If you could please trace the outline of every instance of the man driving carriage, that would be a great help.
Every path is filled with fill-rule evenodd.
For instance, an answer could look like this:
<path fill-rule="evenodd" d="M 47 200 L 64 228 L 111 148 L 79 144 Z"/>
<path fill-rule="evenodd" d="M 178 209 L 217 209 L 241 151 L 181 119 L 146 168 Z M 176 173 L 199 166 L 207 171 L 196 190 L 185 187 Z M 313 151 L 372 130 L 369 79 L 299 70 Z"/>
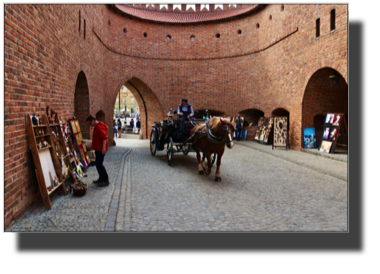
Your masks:
<path fill-rule="evenodd" d="M 194 115 L 194 111 L 193 110 L 192 105 L 187 103 L 189 101 L 186 99 L 182 99 L 182 101 L 178 108 L 178 112 L 177 112 L 180 116 L 180 131 L 179 138 L 183 133 L 184 123 L 185 121 L 189 121 L 190 117 L 191 117 Z"/>

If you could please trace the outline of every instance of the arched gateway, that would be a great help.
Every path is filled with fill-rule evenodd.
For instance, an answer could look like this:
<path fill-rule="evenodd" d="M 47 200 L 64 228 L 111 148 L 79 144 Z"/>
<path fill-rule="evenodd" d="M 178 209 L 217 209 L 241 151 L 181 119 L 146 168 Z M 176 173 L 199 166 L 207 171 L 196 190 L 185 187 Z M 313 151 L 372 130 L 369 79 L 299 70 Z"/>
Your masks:
<path fill-rule="evenodd" d="M 154 123 L 154 121 L 162 121 L 164 118 L 164 111 L 159 100 L 154 92 L 144 82 L 139 79 L 134 77 L 122 84 L 130 90 L 136 100 L 140 110 L 141 120 L 141 131 L 144 139 L 148 138 L 150 131 L 150 125 Z M 109 127 L 113 123 L 112 119 L 114 110 L 114 105 L 110 104 L 105 110 L 106 114 L 106 121 Z M 120 87 L 118 87 L 114 92 L 113 98 L 117 98 L 116 97 L 119 91 Z"/>

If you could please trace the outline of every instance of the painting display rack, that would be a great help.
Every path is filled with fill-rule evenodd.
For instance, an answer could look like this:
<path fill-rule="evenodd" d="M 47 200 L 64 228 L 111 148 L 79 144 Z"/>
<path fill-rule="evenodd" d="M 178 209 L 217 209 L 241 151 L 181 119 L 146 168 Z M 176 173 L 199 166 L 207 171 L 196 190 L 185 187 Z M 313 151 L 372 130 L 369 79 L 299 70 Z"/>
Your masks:
<path fill-rule="evenodd" d="M 35 169 L 40 192 L 45 206 L 49 210 L 52 208 L 49 195 L 58 189 L 62 195 L 68 194 L 65 187 L 62 172 L 62 168 L 57 157 L 56 151 L 50 126 L 46 115 L 42 115 L 42 125 L 32 125 L 31 116 L 30 114 L 26 114 L 26 126 L 30 149 L 36 169 Z M 42 137 L 47 142 L 48 146 L 39 150 L 37 140 L 41 140 Z M 56 176 L 58 180 L 56 187 L 50 180 L 46 179 L 50 177 L 54 179 Z M 42 130 L 44 134 L 36 136 L 35 131 L 37 129 Z M 51 187 L 51 190 L 47 189 Z"/>

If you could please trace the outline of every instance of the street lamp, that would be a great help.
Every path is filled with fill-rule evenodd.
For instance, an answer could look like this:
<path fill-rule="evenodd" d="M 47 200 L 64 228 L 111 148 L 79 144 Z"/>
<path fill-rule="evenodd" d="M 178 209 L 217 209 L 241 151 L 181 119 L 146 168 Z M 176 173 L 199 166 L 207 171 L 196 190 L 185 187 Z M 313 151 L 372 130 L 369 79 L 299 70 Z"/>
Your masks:
<path fill-rule="evenodd" d="M 332 75 L 329 76 L 330 83 L 330 87 L 334 88 L 338 88 L 339 86 L 339 75 L 334 71 Z"/>

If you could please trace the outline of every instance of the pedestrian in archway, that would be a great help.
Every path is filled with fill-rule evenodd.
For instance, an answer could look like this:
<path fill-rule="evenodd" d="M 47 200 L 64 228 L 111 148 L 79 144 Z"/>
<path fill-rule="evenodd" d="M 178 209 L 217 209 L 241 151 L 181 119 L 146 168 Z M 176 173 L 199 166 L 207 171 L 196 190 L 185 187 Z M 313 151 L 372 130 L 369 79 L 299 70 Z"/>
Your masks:
<path fill-rule="evenodd" d="M 140 130 L 141 126 L 139 118 L 137 118 L 136 126 L 137 128 L 139 134 L 140 132 Z"/>
<path fill-rule="evenodd" d="M 133 132 L 134 124 L 134 122 L 133 117 L 130 122 L 131 131 Z"/>
<path fill-rule="evenodd" d="M 117 137 L 117 125 L 115 119 L 113 121 L 113 132 L 115 136 L 116 139 Z"/>
<path fill-rule="evenodd" d="M 122 126 L 121 121 L 119 118 L 117 121 L 117 126 L 118 138 L 121 138 L 121 128 Z"/>
<path fill-rule="evenodd" d="M 235 121 L 236 127 L 236 140 L 239 141 L 240 141 L 242 128 L 243 122 L 242 117 L 241 119 L 240 114 L 238 114 Z"/>

